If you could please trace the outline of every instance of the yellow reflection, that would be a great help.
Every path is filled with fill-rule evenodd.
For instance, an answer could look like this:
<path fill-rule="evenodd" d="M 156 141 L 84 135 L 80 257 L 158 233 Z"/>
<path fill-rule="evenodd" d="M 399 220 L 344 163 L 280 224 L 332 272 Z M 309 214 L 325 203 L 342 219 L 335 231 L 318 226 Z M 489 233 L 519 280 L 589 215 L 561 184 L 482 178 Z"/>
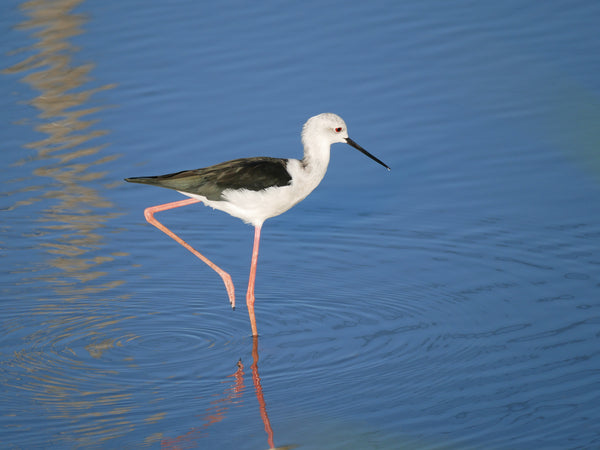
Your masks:
<path fill-rule="evenodd" d="M 115 87 L 108 85 L 87 89 L 83 88 L 91 79 L 94 63 L 75 65 L 72 56 L 79 50 L 68 41 L 72 37 L 83 33 L 82 26 L 86 20 L 84 15 L 71 12 L 82 0 L 34 0 L 22 4 L 21 8 L 28 18 L 16 28 L 31 33 L 35 40 L 34 45 L 19 50 L 31 55 L 20 62 L 4 70 L 5 74 L 24 73 L 23 82 L 29 84 L 39 94 L 29 102 L 38 110 L 36 131 L 46 136 L 25 146 L 37 151 L 34 160 L 49 160 L 49 165 L 36 168 L 32 173 L 36 176 L 50 178 L 55 181 L 34 190 L 31 185 L 23 190 L 33 193 L 31 198 L 15 202 L 9 209 L 32 204 L 43 199 L 52 199 L 54 205 L 40 214 L 39 221 L 47 223 L 42 228 L 47 230 L 46 236 L 52 238 L 38 244 L 50 257 L 47 264 L 62 271 L 57 276 L 43 278 L 61 289 L 64 295 L 69 287 L 73 294 L 87 294 L 113 288 L 123 281 L 102 282 L 100 278 L 107 274 L 98 267 L 112 261 L 123 253 L 92 257 L 87 255 L 102 246 L 102 236 L 98 231 L 110 219 L 116 216 L 112 203 L 100 195 L 95 189 L 82 184 L 106 176 L 97 167 L 117 157 L 116 155 L 100 155 L 93 159 L 105 146 L 91 143 L 94 138 L 106 135 L 108 131 L 97 128 L 97 120 L 89 117 L 103 108 L 87 105 L 95 93 Z M 18 160 L 16 165 L 24 165 L 31 161 L 31 157 Z M 79 283 L 89 283 L 94 281 L 100 284 L 82 287 Z"/>
<path fill-rule="evenodd" d="M 94 63 L 76 64 L 72 58 L 79 50 L 69 41 L 72 37 L 82 34 L 86 16 L 72 12 L 83 0 L 35 0 L 21 4 L 26 19 L 16 28 L 32 35 L 34 44 L 17 51 L 27 55 L 21 62 L 1 71 L 9 75 L 23 75 L 21 80 L 39 94 L 28 102 L 34 107 L 37 117 L 18 120 L 20 124 L 36 123 L 35 130 L 43 136 L 26 145 L 27 149 L 35 150 L 35 156 L 27 156 L 14 163 L 21 166 L 36 162 L 36 168 L 31 170 L 33 181 L 19 193 L 28 193 L 30 197 L 16 202 L 8 208 L 12 210 L 44 200 L 51 206 L 39 211 L 43 240 L 34 235 L 33 242 L 48 255 L 47 265 L 57 270 L 51 275 L 38 278 L 35 282 L 49 282 L 61 297 L 61 302 L 40 301 L 36 312 L 42 321 L 28 337 L 32 347 L 15 353 L 11 366 L 20 368 L 25 375 L 14 388 L 35 392 L 34 399 L 51 419 L 73 419 L 72 431 L 58 439 L 77 439 L 78 445 L 93 444 L 130 432 L 133 426 L 127 419 L 132 407 L 118 406 L 129 403 L 131 394 L 122 394 L 123 386 L 113 385 L 106 378 L 115 372 L 85 365 L 85 353 L 94 358 L 99 358 L 133 336 L 107 336 L 119 320 L 126 320 L 102 309 L 106 301 L 85 302 L 90 295 L 110 290 L 121 284 L 122 280 L 106 280 L 107 264 L 126 253 L 97 254 L 104 246 L 102 229 L 108 221 L 116 216 L 114 205 L 87 183 L 106 177 L 101 165 L 115 159 L 116 155 L 102 154 L 106 144 L 99 144 L 95 139 L 108 134 L 93 116 L 103 108 L 91 105 L 92 99 L 98 92 L 113 88 L 113 84 L 90 88 Z M 82 348 L 82 339 L 91 343 Z M 152 420 L 157 421 L 163 418 L 157 414 Z M 45 177 L 36 184 L 35 177 Z"/>

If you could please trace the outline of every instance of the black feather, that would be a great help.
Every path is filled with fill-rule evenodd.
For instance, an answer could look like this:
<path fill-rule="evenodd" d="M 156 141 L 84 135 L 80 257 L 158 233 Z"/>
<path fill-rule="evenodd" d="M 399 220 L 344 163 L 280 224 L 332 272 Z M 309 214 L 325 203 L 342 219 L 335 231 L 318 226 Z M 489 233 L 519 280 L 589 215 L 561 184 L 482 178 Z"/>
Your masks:
<path fill-rule="evenodd" d="M 290 184 L 291 176 L 286 168 L 287 159 L 264 157 L 255 157 L 238 159 L 217 164 L 209 167 L 178 172 L 159 176 L 126 178 L 124 181 L 153 185 L 203 196 L 210 200 L 223 200 L 222 194 L 225 189 L 246 189 L 254 191 L 259 191 L 275 186 L 285 186 Z"/>

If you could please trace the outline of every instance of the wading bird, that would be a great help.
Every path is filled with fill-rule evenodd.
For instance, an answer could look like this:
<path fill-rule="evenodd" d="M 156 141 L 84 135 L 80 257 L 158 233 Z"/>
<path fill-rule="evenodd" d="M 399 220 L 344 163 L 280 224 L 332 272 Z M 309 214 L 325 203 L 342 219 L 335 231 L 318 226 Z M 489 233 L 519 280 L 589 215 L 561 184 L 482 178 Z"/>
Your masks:
<path fill-rule="evenodd" d="M 253 250 L 246 300 L 253 336 L 258 336 L 254 310 L 254 292 L 261 227 L 266 219 L 282 214 L 309 195 L 319 184 L 325 175 L 330 158 L 330 145 L 336 143 L 347 143 L 389 170 L 387 165 L 349 138 L 346 125 L 342 118 L 332 113 L 324 113 L 310 118 L 303 126 L 301 137 L 304 148 L 303 160 L 265 157 L 242 158 L 221 163 L 209 167 L 157 176 L 125 178 L 129 182 L 147 184 L 176 190 L 190 199 L 155 206 L 145 209 L 146 220 L 171 237 L 207 264 L 221 276 L 226 287 L 231 305 L 235 308 L 234 286 L 229 274 L 215 264 L 154 218 L 154 213 L 199 202 L 232 215 L 255 227 Z"/>

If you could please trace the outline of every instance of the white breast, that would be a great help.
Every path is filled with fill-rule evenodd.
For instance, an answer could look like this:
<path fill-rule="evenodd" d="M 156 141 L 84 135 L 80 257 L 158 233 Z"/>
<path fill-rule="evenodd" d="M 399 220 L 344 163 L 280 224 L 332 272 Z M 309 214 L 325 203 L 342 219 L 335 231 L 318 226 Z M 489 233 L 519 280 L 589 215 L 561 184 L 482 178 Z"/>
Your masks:
<path fill-rule="evenodd" d="M 291 183 L 286 186 L 275 186 L 259 191 L 243 189 L 239 190 L 228 189 L 222 192 L 223 200 L 216 201 L 207 199 L 199 195 L 182 192 L 186 196 L 198 199 L 208 206 L 225 212 L 255 226 L 261 226 L 266 219 L 282 214 L 302 200 L 316 188 L 325 174 L 327 168 L 311 166 L 309 169 L 298 160 L 290 159 L 286 168 L 292 177 Z"/>

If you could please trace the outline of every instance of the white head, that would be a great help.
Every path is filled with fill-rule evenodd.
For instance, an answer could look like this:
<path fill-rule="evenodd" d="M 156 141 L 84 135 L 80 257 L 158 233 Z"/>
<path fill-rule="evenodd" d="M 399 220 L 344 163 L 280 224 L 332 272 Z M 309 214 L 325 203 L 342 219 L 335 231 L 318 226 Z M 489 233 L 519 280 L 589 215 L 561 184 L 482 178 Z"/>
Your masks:
<path fill-rule="evenodd" d="M 331 144 L 336 143 L 347 143 L 378 163 L 390 170 L 388 166 L 367 151 L 351 139 L 350 139 L 347 131 L 347 127 L 343 119 L 337 115 L 332 113 L 323 113 L 312 117 L 304 124 L 302 132 L 302 141 L 305 148 L 305 152 L 318 148 L 326 147 L 327 161 L 329 157 L 329 149 Z"/>
<path fill-rule="evenodd" d="M 341 142 L 339 143 L 344 143 L 348 137 L 347 128 L 343 119 L 337 115 L 332 113 L 323 113 L 312 117 L 304 124 L 302 132 L 302 139 L 304 143 L 308 140 L 316 139 L 331 144 Z"/>

